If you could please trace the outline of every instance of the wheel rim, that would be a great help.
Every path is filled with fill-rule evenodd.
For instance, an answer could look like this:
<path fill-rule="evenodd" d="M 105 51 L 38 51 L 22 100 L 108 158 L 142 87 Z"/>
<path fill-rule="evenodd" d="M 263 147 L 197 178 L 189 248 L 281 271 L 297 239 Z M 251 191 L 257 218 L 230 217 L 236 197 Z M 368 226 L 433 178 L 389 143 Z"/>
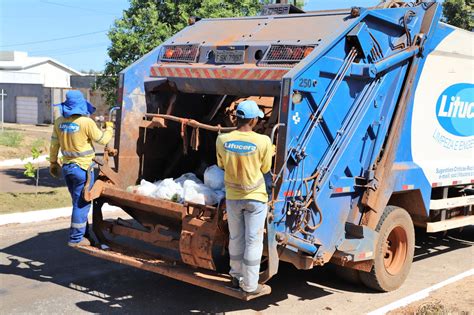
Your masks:
<path fill-rule="evenodd" d="M 392 229 L 384 243 L 383 253 L 384 261 L 384 265 L 386 270 L 389 274 L 394 275 L 398 274 L 404 265 L 406 260 L 407 254 L 407 248 L 408 244 L 406 231 L 400 226 L 398 226 Z"/>

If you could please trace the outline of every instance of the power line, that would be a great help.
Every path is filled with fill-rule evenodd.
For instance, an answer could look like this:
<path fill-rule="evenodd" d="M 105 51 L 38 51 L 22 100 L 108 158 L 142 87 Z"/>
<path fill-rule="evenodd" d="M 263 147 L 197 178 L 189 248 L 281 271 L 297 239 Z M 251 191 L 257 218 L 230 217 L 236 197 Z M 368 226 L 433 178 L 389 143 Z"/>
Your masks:
<path fill-rule="evenodd" d="M 89 8 L 80 7 L 61 3 L 54 2 L 47 0 L 41 0 L 42 3 L 53 5 L 65 7 L 70 8 L 78 9 L 87 11 L 92 12 L 101 13 L 107 15 L 116 15 L 109 12 L 101 11 Z"/>
<path fill-rule="evenodd" d="M 95 42 L 97 43 L 82 44 L 71 46 L 70 45 L 57 48 L 49 49 L 30 50 L 27 52 L 31 55 L 49 54 L 56 53 L 61 53 L 66 52 L 73 51 L 77 49 L 81 49 L 91 47 L 107 46 L 110 42 Z"/>
<path fill-rule="evenodd" d="M 8 45 L 4 45 L 0 46 L 1 47 L 21 46 L 35 44 L 49 42 L 63 40 L 72 38 L 76 38 L 90 35 L 107 32 L 109 30 L 102 30 L 100 31 L 86 33 L 75 35 L 64 37 L 51 39 L 38 41 L 22 43 L 12 44 Z"/>

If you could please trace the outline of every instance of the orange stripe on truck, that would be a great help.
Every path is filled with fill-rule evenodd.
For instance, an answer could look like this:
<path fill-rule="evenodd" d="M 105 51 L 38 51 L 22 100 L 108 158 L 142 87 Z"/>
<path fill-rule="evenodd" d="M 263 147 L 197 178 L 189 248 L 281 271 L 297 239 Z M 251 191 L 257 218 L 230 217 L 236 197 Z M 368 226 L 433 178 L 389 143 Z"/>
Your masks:
<path fill-rule="evenodd" d="M 226 68 L 199 68 L 195 67 L 153 66 L 150 70 L 150 75 L 156 77 L 172 77 L 193 78 L 212 79 L 210 78 L 225 79 L 254 80 L 265 80 L 280 81 L 282 77 L 289 71 L 284 69 L 254 69 L 238 68 L 234 69 Z"/>

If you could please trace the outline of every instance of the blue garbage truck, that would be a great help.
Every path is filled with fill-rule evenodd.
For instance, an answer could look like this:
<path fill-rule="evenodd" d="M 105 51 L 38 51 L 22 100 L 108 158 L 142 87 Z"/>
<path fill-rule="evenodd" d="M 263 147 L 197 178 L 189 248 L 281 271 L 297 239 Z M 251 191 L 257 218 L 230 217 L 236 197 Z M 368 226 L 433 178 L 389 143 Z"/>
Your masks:
<path fill-rule="evenodd" d="M 97 161 L 101 172 L 92 188 L 84 191 L 84 196 L 93 202 L 93 230 L 98 245 L 77 248 L 88 254 L 143 269 L 245 300 L 254 298 L 230 287 L 227 245 L 228 241 L 225 202 L 210 205 L 142 195 L 129 189 L 143 180 L 154 182 L 191 172 L 201 179 L 205 168 L 216 163 L 215 141 L 218 134 L 234 130 L 235 106 L 243 100 L 254 99 L 266 115 L 256 127 L 257 132 L 268 135 L 276 148 L 271 172 L 272 186 L 266 223 L 260 282 L 265 283 L 278 272 L 280 262 L 290 263 L 303 271 L 330 263 L 339 266 L 370 288 L 381 291 L 391 291 L 400 287 L 408 275 L 414 254 L 415 225 L 430 233 L 473 225 L 474 137 L 473 33 L 440 22 L 442 6 L 437 2 L 417 1 L 412 3 L 391 1 L 369 8 L 306 12 L 289 5 L 267 5 L 259 16 L 191 20 L 188 26 L 121 72 L 119 77 L 117 122 L 114 146 L 105 150 L 103 159 Z M 124 213 L 113 217 L 102 212 L 104 203 L 119 207 Z"/>

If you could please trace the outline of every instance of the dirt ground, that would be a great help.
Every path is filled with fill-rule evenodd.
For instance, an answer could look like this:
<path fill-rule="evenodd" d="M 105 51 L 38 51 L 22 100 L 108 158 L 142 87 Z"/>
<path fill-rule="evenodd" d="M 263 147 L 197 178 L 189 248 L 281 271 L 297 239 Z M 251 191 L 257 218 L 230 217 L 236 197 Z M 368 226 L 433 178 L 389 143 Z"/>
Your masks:
<path fill-rule="evenodd" d="M 18 145 L 12 146 L 8 146 L 0 144 L 0 160 L 19 158 L 26 158 L 31 156 L 31 148 L 36 147 L 42 151 L 42 154 L 49 154 L 49 143 L 52 131 L 52 125 L 39 126 L 33 125 L 12 124 L 6 123 L 5 125 L 4 133 L 8 133 L 17 135 L 21 135 L 22 138 Z"/>
<path fill-rule="evenodd" d="M 387 313 L 391 315 L 400 314 L 434 314 L 438 315 L 451 314 L 474 314 L 474 297 L 472 292 L 474 292 L 474 277 L 472 276 L 451 284 L 432 292 L 427 298 L 415 302 L 407 306 Z"/>

